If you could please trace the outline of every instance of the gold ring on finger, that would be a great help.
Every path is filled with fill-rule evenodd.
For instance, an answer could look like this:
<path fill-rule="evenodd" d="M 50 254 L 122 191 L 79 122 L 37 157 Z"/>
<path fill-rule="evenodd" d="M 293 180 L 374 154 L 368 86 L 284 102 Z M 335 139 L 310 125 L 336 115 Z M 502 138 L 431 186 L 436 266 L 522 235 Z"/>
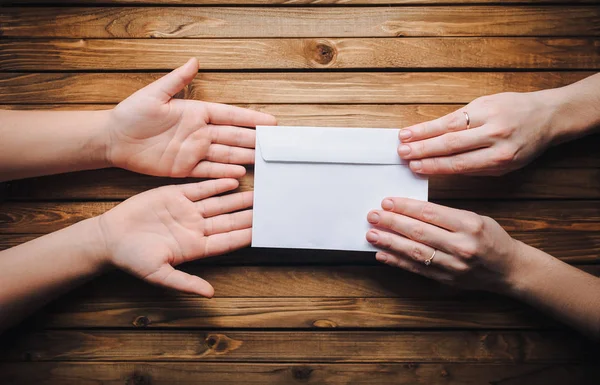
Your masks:
<path fill-rule="evenodd" d="M 433 255 L 432 253 L 431 257 L 424 261 L 424 263 L 426 266 L 430 266 L 436 254 L 437 250 L 435 249 L 434 248 Z"/>

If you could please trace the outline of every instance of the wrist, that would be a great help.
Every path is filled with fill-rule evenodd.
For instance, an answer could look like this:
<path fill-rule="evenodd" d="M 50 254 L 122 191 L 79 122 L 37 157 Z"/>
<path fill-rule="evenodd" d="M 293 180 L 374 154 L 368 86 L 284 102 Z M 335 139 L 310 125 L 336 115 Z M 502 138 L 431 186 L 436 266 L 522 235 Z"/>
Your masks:
<path fill-rule="evenodd" d="M 557 145 L 577 138 L 584 135 L 589 131 L 595 128 L 600 122 L 596 111 L 590 111 L 590 108 L 584 107 L 584 102 L 579 94 L 583 92 L 574 85 L 570 85 L 561 88 L 551 89 L 537 92 L 540 102 L 544 104 L 548 122 L 547 129 L 551 145 Z"/>
<path fill-rule="evenodd" d="M 84 254 L 96 271 L 100 272 L 106 270 L 111 266 L 109 249 L 108 249 L 104 231 L 102 230 L 101 216 L 97 216 L 80 222 L 76 224 L 80 231 L 76 236 L 85 249 Z"/>
<path fill-rule="evenodd" d="M 98 166 L 95 168 L 101 168 L 112 167 L 112 163 L 110 160 L 110 149 L 111 145 L 110 134 L 110 120 L 111 110 L 101 110 L 97 111 L 91 111 L 92 131 L 91 140 L 92 144 L 91 146 L 93 150 L 90 152 L 94 163 Z"/>
<path fill-rule="evenodd" d="M 568 136 L 570 130 L 565 121 L 564 117 L 565 103 L 566 103 L 561 92 L 554 89 L 550 89 L 539 92 L 540 95 L 546 108 L 546 116 L 548 120 L 548 124 L 547 131 L 549 136 L 550 144 L 555 145 L 561 143 L 566 140 L 565 136 Z"/>
<path fill-rule="evenodd" d="M 546 268 L 555 259 L 541 251 L 517 240 L 515 240 L 514 254 L 512 260 L 512 268 L 506 279 L 506 285 L 502 293 L 503 294 L 519 299 L 523 299 L 532 290 L 529 288 L 539 285 L 539 279 L 544 280 Z"/>

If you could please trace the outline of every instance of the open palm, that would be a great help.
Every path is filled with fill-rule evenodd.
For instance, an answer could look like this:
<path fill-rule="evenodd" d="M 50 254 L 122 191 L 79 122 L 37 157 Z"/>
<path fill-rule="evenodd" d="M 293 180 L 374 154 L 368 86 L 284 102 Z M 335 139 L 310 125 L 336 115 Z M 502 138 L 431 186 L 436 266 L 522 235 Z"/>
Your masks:
<path fill-rule="evenodd" d="M 110 138 L 108 157 L 111 163 L 115 166 L 150 175 L 176 177 L 239 177 L 245 175 L 245 168 L 241 165 L 254 163 L 255 131 L 245 127 L 254 127 L 258 125 L 275 125 L 276 121 L 274 117 L 259 112 L 227 105 L 190 100 L 174 99 L 173 96 L 180 91 L 193 80 L 198 70 L 198 60 L 190 59 L 186 64 L 138 91 L 120 103 L 111 113 Z"/>
<path fill-rule="evenodd" d="M 177 270 L 172 267 L 188 261 L 216 255 L 250 245 L 251 239 L 252 210 L 236 211 L 249 208 L 253 201 L 252 192 L 244 192 L 215 197 L 214 195 L 237 188 L 239 184 L 235 179 L 221 179 L 196 183 L 161 187 L 134 196 L 104 214 L 100 218 L 102 230 L 112 264 L 151 283 L 190 293 L 196 293 L 210 298 L 215 292 L 209 283 L 198 277 Z"/>

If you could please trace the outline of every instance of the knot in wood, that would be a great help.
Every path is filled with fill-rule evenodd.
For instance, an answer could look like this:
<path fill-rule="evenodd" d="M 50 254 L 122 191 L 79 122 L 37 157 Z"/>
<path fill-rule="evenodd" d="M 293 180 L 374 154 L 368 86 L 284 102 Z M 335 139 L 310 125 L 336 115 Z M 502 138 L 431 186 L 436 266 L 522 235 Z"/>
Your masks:
<path fill-rule="evenodd" d="M 152 384 L 152 380 L 150 376 L 150 375 L 136 371 L 126 378 L 126 385 L 150 385 Z"/>
<path fill-rule="evenodd" d="M 213 348 L 217 343 L 218 340 L 216 336 L 211 335 L 206 339 L 206 343 L 209 348 Z"/>
<path fill-rule="evenodd" d="M 313 326 L 315 327 L 322 328 L 337 328 L 338 326 L 336 323 L 330 320 L 324 319 L 320 319 L 322 320 L 317 320 L 313 322 Z"/>
<path fill-rule="evenodd" d="M 151 324 L 151 320 L 147 317 L 145 316 L 137 316 L 133 322 L 133 325 L 136 327 L 146 327 L 150 325 Z"/>
<path fill-rule="evenodd" d="M 316 60 L 321 64 L 326 64 L 330 63 L 333 59 L 335 55 L 335 52 L 333 48 L 327 45 L 323 44 L 317 44 L 317 51 L 319 60 Z"/>
<path fill-rule="evenodd" d="M 223 334 L 209 334 L 205 339 L 205 345 L 215 354 L 225 354 L 231 351 L 238 349 L 242 345 L 242 341 L 232 339 Z"/>
<path fill-rule="evenodd" d="M 296 367 L 292 368 L 292 374 L 294 379 L 300 381 L 308 381 L 313 371 L 314 370 L 309 367 L 304 366 L 300 367 Z"/>
<path fill-rule="evenodd" d="M 328 42 L 318 41 L 312 41 L 307 44 L 305 53 L 308 59 L 314 64 L 318 66 L 329 66 L 334 63 L 337 55 L 337 51 L 332 44 Z"/>

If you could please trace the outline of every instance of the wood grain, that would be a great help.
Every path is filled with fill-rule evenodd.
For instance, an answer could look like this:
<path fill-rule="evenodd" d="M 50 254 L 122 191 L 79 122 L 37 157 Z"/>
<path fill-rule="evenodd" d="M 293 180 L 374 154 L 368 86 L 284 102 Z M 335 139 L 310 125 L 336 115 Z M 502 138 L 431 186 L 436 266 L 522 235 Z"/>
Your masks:
<path fill-rule="evenodd" d="M 500 177 L 438 176 L 430 176 L 429 197 L 434 200 L 445 199 L 538 199 L 600 199 L 600 162 L 593 168 L 569 168 L 568 173 L 562 168 L 535 168 L 534 166 Z M 122 170 L 109 169 L 90 172 L 82 172 L 35 178 L 11 182 L 7 189 L 7 199 L 56 199 L 63 200 L 68 199 L 89 200 L 106 199 L 121 200 L 150 189 L 166 185 L 188 183 L 200 180 L 188 178 L 180 179 L 151 177 Z M 253 191 L 253 173 L 250 169 L 247 175 L 240 179 L 240 191 Z M 584 162 L 593 161 L 597 154 L 589 159 L 580 153 L 579 159 Z M 558 157 L 558 163 L 568 161 Z"/>
<path fill-rule="evenodd" d="M 0 97 L 1 108 L 86 109 L 108 108 L 192 56 L 199 56 L 204 72 L 180 96 L 243 105 L 275 114 L 283 125 L 399 127 L 438 117 L 479 96 L 504 91 L 529 91 L 560 86 L 583 78 L 600 68 L 600 8 L 597 1 L 525 0 L 263 0 L 34 0 L 50 7 L 28 6 L 27 0 L 0 9 Z M 216 299 L 208 300 L 159 288 L 117 271 L 99 277 L 52 303 L 15 331 L 0 336 L 0 383 L 93 384 L 228 383 L 399 384 L 597 384 L 600 377 L 599 348 L 533 309 L 509 299 L 486 293 L 461 291 L 376 262 L 372 253 L 250 249 L 179 266 L 182 270 L 203 277 L 215 285 Z M 525 169 L 501 178 L 440 177 L 431 179 L 432 200 L 493 216 L 516 237 L 600 277 L 600 136 L 596 135 L 552 150 Z M 142 176 L 120 170 L 104 170 L 16 181 L 1 187 L 0 220 L 0 250 L 101 213 L 134 193 L 180 180 Z M 253 188 L 252 174 L 242 180 L 242 190 Z"/>
<path fill-rule="evenodd" d="M 198 264 L 217 265 L 242 265 L 251 263 L 257 265 L 269 265 L 312 264 L 316 265 L 333 264 L 365 264 L 369 265 L 378 264 L 370 253 L 322 251 L 317 253 L 303 250 L 280 250 L 267 252 L 263 250 L 255 251 L 249 249 L 194 262 Z M 574 264 L 600 263 L 600 232 L 571 231 L 567 232 L 554 232 L 510 231 L 511 236 L 534 247 L 538 248 L 566 262 Z M 0 250 L 12 247 L 39 237 L 40 234 L 0 234 Z"/>
<path fill-rule="evenodd" d="M 215 385 L 237 385 L 241 383 L 253 385 L 273 384 L 278 385 L 297 383 L 327 385 L 349 384 L 362 385 L 377 385 L 393 383 L 399 385 L 429 384 L 434 385 L 527 384 L 562 385 L 566 384 L 597 385 L 600 369 L 592 364 L 583 365 L 561 364 L 458 364 L 449 363 L 437 364 L 415 362 L 406 364 L 350 364 L 293 363 L 285 364 L 214 363 L 190 362 L 185 363 L 135 362 L 111 363 L 89 362 L 37 362 L 33 363 L 0 363 L 0 382 L 7 383 L 50 385 L 96 385 L 100 383 L 107 385 L 138 384 L 197 384 L 204 379 Z"/>
<path fill-rule="evenodd" d="M 434 200 L 432 202 L 476 212 L 481 215 L 486 215 L 495 219 L 509 231 L 585 231 L 596 232 L 600 230 L 600 204 L 596 201 L 554 201 L 546 200 L 524 201 L 504 201 L 500 200 L 488 201 Z M 55 231 L 84 219 L 96 216 L 115 206 L 118 202 L 7 202 L 0 203 L 0 231 L 4 233 L 44 233 Z"/>
<path fill-rule="evenodd" d="M 288 104 L 237 104 L 241 107 L 253 109 L 274 115 L 280 125 L 346 127 L 366 127 L 399 128 L 434 119 L 458 109 L 462 105 L 446 104 L 384 104 L 374 105 Z M 600 168 L 600 160 L 600 134 L 596 134 L 548 149 L 546 153 L 529 167 L 546 168 Z M 95 110 L 111 108 L 115 105 L 89 104 L 33 104 L 29 105 L 9 104 L 0 105 L 0 109 L 39 110 L 54 110 L 58 111 L 79 110 Z M 490 184 L 495 185 L 486 194 L 499 190 L 494 178 L 483 178 L 482 188 Z M 28 190 L 19 193 L 32 197 L 39 191 L 32 185 Z M 125 177 L 119 172 L 106 171 L 109 179 Z M 83 174 L 72 174 L 85 179 L 87 183 L 93 183 L 95 178 L 88 178 Z M 51 184 L 43 186 L 44 190 L 56 191 Z M 572 188 L 580 189 L 581 180 Z M 128 174 L 126 178 L 137 178 L 135 174 Z M 523 187 L 519 181 L 515 181 L 511 184 Z M 114 199 L 125 196 L 114 195 L 107 197 Z M 85 186 L 78 186 L 77 190 L 85 189 Z M 554 192 L 545 188 L 546 194 Z M 45 194 L 40 199 L 52 197 Z M 78 183 L 74 180 L 63 184 Z M 17 186 L 24 182 L 17 182 Z M 119 181 L 116 185 L 123 185 Z M 511 187 L 514 193 L 515 188 Z"/>
<path fill-rule="evenodd" d="M 480 6 L 459 7 L 447 6 L 426 7 L 391 7 L 349 8 L 341 7 L 295 8 L 289 9 L 273 8 L 159 7 L 106 7 L 66 8 L 50 7 L 4 8 L 0 14 L 0 34 L 6 37 L 129 38 L 170 38 L 193 37 L 199 38 L 216 37 L 231 38 L 282 37 L 383 37 L 416 36 L 594 36 L 600 35 L 600 10 L 594 6 L 566 7 L 534 6 L 529 7 L 507 6 L 500 7 Z M 253 22 L 247 22 L 250 15 Z"/>
<path fill-rule="evenodd" d="M 515 329 L 546 328 L 555 329 L 563 327 L 551 318 L 515 301 L 488 293 L 469 292 L 452 289 L 404 271 L 383 266 L 339 266 L 206 267 L 186 265 L 183 270 L 202 276 L 215 286 L 217 296 L 210 300 L 158 288 L 121 273 L 113 273 L 82 286 L 33 316 L 28 324 L 36 329 L 63 328 L 231 328 L 257 329 L 266 328 L 289 329 L 405 328 L 416 329 L 442 328 L 457 329 L 487 329 L 492 328 Z M 600 274 L 600 266 L 582 266 L 583 270 L 596 275 Z"/>
<path fill-rule="evenodd" d="M 341 39 L 217 39 L 201 40 L 179 39 L 172 40 L 140 39 L 38 40 L 32 41 L 12 40 L 0 40 L 0 71 L 122 70 L 166 70 L 177 67 L 191 56 L 198 56 L 203 70 L 274 69 L 318 69 L 333 68 L 338 69 L 395 68 L 410 69 L 415 68 L 438 69 L 593 69 L 600 68 L 600 42 L 595 38 L 424 38 L 386 39 L 377 38 Z"/>
<path fill-rule="evenodd" d="M 281 265 L 265 266 L 210 266 L 193 263 L 181 265 L 179 269 L 207 280 L 215 287 L 215 298 L 278 298 L 284 300 L 288 298 L 394 298 L 447 299 L 451 298 L 464 299 L 479 295 L 449 287 L 403 270 L 382 265 L 370 266 L 334 265 L 326 266 L 306 265 L 286 266 L 283 261 Z M 160 299 L 165 303 L 169 302 L 176 306 L 180 299 L 186 300 L 197 296 L 188 295 L 151 285 L 120 271 L 115 271 L 92 281 L 65 297 L 65 302 L 53 305 L 48 309 L 53 312 L 58 311 L 70 301 L 120 302 L 134 297 L 140 300 L 152 301 Z M 599 275 L 600 267 L 593 265 L 586 265 L 581 268 L 595 275 Z M 282 253 L 278 250 L 263 250 L 261 252 L 284 258 L 288 253 Z M 211 300 L 202 299 L 203 305 L 210 306 Z M 245 264 L 252 263 L 252 258 L 248 257 Z M 316 256 L 322 252 L 313 252 Z M 367 253 L 373 259 L 373 253 Z M 294 251 L 299 254 L 303 252 Z"/>
<path fill-rule="evenodd" d="M 421 103 L 466 103 L 480 96 L 507 91 L 522 92 L 558 87 L 570 84 L 593 74 L 589 72 L 443 72 L 389 73 L 358 72 L 338 73 L 334 72 L 310 73 L 200 73 L 184 93 L 185 98 L 225 103 L 334 103 L 338 104 Z M 160 77 L 161 73 L 0 73 L 0 103 L 117 103 L 139 89 Z"/>
<path fill-rule="evenodd" d="M 258 362 L 405 362 L 419 361 L 435 363 L 444 362 L 544 363 L 571 363 L 597 360 L 591 343 L 570 333 L 556 332 L 487 332 L 481 331 L 449 332 L 376 332 L 364 331 L 359 334 L 351 332 L 307 332 L 181 331 L 147 331 L 143 333 L 101 330 L 97 331 L 48 331 L 22 335 L 2 344 L 0 359 L 14 361 L 29 359 L 37 361 L 70 361 L 91 360 L 114 361 L 189 361 Z"/>
<path fill-rule="evenodd" d="M 311 298 L 315 299 L 332 298 L 387 298 L 445 300 L 479 300 L 498 301 L 501 297 L 484 293 L 465 291 L 436 282 L 400 269 L 382 265 L 304 265 L 286 266 L 283 261 L 281 265 L 265 266 L 211 266 L 193 263 L 184 264 L 177 268 L 211 282 L 215 289 L 215 298 Z M 157 300 L 177 306 L 180 299 L 198 298 L 196 296 L 188 295 L 151 285 L 120 271 L 115 271 L 92 281 L 64 297 L 65 302 L 54 304 L 49 309 L 53 312 L 58 311 L 70 301 L 122 302 L 134 297 L 138 301 L 153 301 Z M 578 268 L 592 275 L 600 276 L 600 265 L 579 265 Z M 268 250 L 271 255 L 281 257 L 287 255 L 276 250 Z M 211 300 L 202 299 L 206 306 L 210 306 Z M 248 258 L 246 263 L 252 263 L 252 258 Z"/>
<path fill-rule="evenodd" d="M 60 309 L 35 315 L 36 326 L 46 328 L 246 328 L 315 328 L 319 329 L 340 328 L 467 328 L 471 329 L 508 328 L 528 329 L 532 328 L 557 327 L 551 318 L 540 314 L 521 304 L 494 297 L 486 297 L 479 299 L 444 299 L 440 300 L 384 298 L 216 298 L 209 301 L 198 298 L 170 298 L 161 296 L 149 300 L 125 295 L 123 299 L 92 299 L 84 297 L 74 301 L 63 300 Z"/>

